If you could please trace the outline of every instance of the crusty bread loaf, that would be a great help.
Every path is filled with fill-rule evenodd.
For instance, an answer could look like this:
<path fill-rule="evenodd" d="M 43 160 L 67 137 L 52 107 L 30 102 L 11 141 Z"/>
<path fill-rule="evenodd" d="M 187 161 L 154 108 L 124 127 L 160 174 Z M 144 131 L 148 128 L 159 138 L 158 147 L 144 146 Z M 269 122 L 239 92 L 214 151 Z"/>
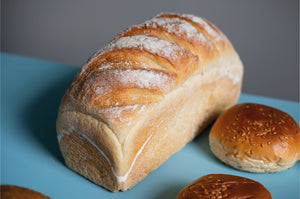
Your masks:
<path fill-rule="evenodd" d="M 230 199 L 273 199 L 270 193 L 263 185 L 256 181 L 243 177 L 231 175 L 223 174 L 208 174 L 210 175 L 203 176 L 188 185 L 181 190 L 177 195 L 177 199 L 212 199 L 210 198 L 221 199 L 223 198 Z"/>
<path fill-rule="evenodd" d="M 190 15 L 168 14 L 160 14 L 146 22 L 134 26 L 126 30 L 115 38 L 105 47 L 89 58 L 87 62 L 77 74 L 62 100 L 57 121 L 57 129 L 61 152 L 68 167 L 96 183 L 112 191 L 125 190 L 129 189 L 141 180 L 194 137 L 224 110 L 236 102 L 240 93 L 243 69 L 240 59 L 229 41 L 215 26 L 203 19 Z"/>
<path fill-rule="evenodd" d="M 260 173 L 269 172 L 280 172 L 292 167 L 300 158 L 300 138 L 299 127 L 296 121 L 288 114 L 275 108 L 261 104 L 247 103 L 241 103 L 243 104 L 238 104 L 225 111 L 216 121 L 212 127 L 209 136 L 210 147 L 212 151 L 220 160 L 233 167 L 241 170 Z"/>

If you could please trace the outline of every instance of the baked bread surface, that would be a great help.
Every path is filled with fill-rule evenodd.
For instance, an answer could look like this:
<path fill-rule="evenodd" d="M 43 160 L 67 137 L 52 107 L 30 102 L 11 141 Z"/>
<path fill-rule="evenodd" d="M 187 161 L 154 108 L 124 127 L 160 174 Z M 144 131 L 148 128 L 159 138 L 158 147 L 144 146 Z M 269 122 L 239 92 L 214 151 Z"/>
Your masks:
<path fill-rule="evenodd" d="M 79 71 L 62 99 L 57 120 L 57 132 L 61 151 L 67 166 L 95 183 L 115 192 L 119 190 L 126 190 L 132 187 L 160 165 L 168 158 L 196 136 L 214 119 L 222 112 L 236 102 L 240 93 L 243 70 L 242 63 L 230 42 L 217 28 L 204 19 L 191 15 L 169 14 L 163 13 L 143 23 L 130 27 L 115 38 L 105 47 L 94 54 Z"/>
<path fill-rule="evenodd" d="M 201 177 L 188 185 L 179 192 L 176 199 L 209 199 L 214 198 L 219 199 L 217 198 L 228 199 L 260 199 L 273 199 L 270 193 L 263 185 L 256 181 L 244 177 L 232 175 L 224 174 L 210 174 Z"/>
<path fill-rule="evenodd" d="M 44 195 L 43 194 L 28 188 L 18 186 L 14 185 L 1 185 L 0 187 L 1 199 L 49 199 L 51 198 Z"/>
<path fill-rule="evenodd" d="M 212 151 L 220 160 L 233 167 L 241 170 L 258 173 L 273 172 L 279 172 L 291 168 L 300 158 L 300 138 L 299 127 L 296 121 L 288 114 L 278 109 L 266 105 L 251 103 L 241 103 L 233 106 L 220 115 L 212 127 L 209 136 L 210 147 Z"/>

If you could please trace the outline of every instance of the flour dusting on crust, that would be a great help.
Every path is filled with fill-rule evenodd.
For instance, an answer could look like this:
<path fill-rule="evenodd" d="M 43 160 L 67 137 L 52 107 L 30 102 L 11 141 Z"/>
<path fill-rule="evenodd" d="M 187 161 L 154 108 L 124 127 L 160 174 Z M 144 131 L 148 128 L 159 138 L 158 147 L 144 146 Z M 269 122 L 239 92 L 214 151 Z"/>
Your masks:
<path fill-rule="evenodd" d="M 133 28 L 139 28 L 150 27 L 156 29 L 156 28 L 160 28 L 165 30 L 168 32 L 184 38 L 188 40 L 193 42 L 197 41 L 205 44 L 209 42 L 208 41 L 201 32 L 199 32 L 196 28 L 186 21 L 183 20 L 178 18 L 161 18 L 157 17 L 159 18 L 154 18 L 145 22 L 141 24 L 135 25 L 128 29 L 128 31 Z"/>
<path fill-rule="evenodd" d="M 136 36 L 132 36 L 122 37 L 116 40 L 114 40 L 105 47 L 95 54 L 93 57 L 95 57 L 103 53 L 114 49 L 129 48 L 136 48 L 156 55 L 161 56 L 167 59 L 172 59 L 170 60 L 175 61 L 187 51 L 176 44 L 154 37 L 151 37 L 143 35 L 134 35 Z"/>
<path fill-rule="evenodd" d="M 218 42 L 222 41 L 224 40 L 221 35 L 216 32 L 206 21 L 199 17 L 193 15 L 186 14 L 182 15 L 182 16 L 194 22 L 195 23 L 197 23 L 203 27 L 209 35 L 210 35 Z"/>

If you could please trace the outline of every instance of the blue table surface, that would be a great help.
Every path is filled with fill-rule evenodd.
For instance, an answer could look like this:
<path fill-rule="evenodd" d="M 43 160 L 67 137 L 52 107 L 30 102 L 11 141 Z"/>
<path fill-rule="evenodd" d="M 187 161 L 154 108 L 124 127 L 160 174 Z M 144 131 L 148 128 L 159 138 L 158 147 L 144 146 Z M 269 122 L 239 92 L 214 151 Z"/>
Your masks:
<path fill-rule="evenodd" d="M 62 96 L 68 87 L 79 68 L 51 62 L 4 53 L 1 53 L 1 184 L 11 184 L 31 188 L 53 198 L 62 199 L 124 198 L 162 199 L 175 198 L 178 192 L 185 186 L 203 175 L 214 173 L 221 173 L 241 176 L 253 179 L 263 184 L 271 193 L 274 199 L 299 199 L 299 161 L 290 169 L 279 173 L 257 174 L 240 171 L 227 166 L 216 159 L 209 149 L 208 140 L 209 127 L 193 141 L 189 143 L 181 150 L 172 156 L 156 170 L 151 173 L 133 188 L 125 192 L 112 193 L 96 185 L 70 170 L 65 165 L 59 150 L 56 134 L 56 129 L 55 125 L 58 107 Z M 238 103 L 249 102 L 264 104 L 278 108 L 288 113 L 299 123 L 299 104 L 300 103 L 245 94 L 241 94 Z"/>

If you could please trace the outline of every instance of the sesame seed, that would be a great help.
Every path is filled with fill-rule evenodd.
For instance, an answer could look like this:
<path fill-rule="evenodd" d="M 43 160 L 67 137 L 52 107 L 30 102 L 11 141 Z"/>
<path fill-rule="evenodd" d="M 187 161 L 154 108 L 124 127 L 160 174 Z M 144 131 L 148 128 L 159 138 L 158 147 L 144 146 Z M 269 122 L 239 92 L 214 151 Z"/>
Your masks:
<path fill-rule="evenodd" d="M 262 143 L 259 145 L 263 148 L 264 147 Z"/>

